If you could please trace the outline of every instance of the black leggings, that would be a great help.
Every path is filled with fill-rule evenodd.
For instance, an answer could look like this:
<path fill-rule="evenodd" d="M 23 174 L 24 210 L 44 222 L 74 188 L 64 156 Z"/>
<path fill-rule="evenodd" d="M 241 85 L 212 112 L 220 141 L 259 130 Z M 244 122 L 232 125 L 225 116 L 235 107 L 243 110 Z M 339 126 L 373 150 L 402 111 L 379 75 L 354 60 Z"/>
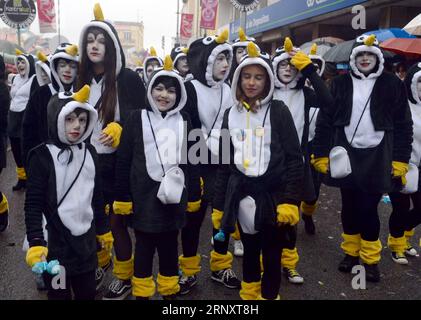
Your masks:
<path fill-rule="evenodd" d="M 403 236 L 405 231 L 410 231 L 421 223 L 421 192 L 417 192 L 409 195 L 396 192 L 396 193 L 389 193 L 393 209 L 389 221 L 389 225 L 390 233 L 392 237 L 399 238 Z M 413 207 L 410 211 L 410 203 L 412 199 Z"/>
<path fill-rule="evenodd" d="M 57 280 L 54 280 L 54 276 L 47 273 L 43 274 L 44 281 L 47 287 L 48 291 L 48 300 L 72 300 L 72 290 L 74 295 L 74 300 L 95 300 L 96 290 L 95 271 L 96 270 L 79 275 L 75 276 L 66 276 L 66 280 L 64 284 L 59 282 L 60 287 L 54 290 L 53 285 L 57 284 Z M 64 286 L 64 289 L 59 288 Z"/>
<path fill-rule="evenodd" d="M 381 193 L 368 193 L 355 189 L 345 189 L 341 189 L 342 207 L 341 216 L 343 229 L 344 233 L 350 235 L 361 234 L 361 239 L 368 241 L 378 241 L 380 230 L 380 223 L 377 208 L 382 195 Z"/>
<path fill-rule="evenodd" d="M 279 293 L 281 280 L 281 267 L 279 262 L 281 258 L 282 249 L 284 248 L 285 238 L 285 229 L 273 226 L 265 226 L 263 230 L 254 235 L 244 233 L 240 225 L 239 227 L 240 233 L 244 248 L 243 265 L 243 281 L 248 283 L 262 281 L 262 297 L 266 299 L 275 299 Z M 260 253 L 263 257 L 263 265 L 264 271 L 262 279 L 261 277 Z"/>
<path fill-rule="evenodd" d="M 22 155 L 22 153 L 21 138 L 19 138 L 13 137 L 15 138 L 9 137 L 10 141 L 12 153 L 16 164 L 18 168 L 22 168 L 24 165 Z"/>
<path fill-rule="evenodd" d="M 153 258 L 156 250 L 158 252 L 159 262 L 159 273 L 163 276 L 167 277 L 178 276 L 178 230 L 159 233 L 147 233 L 135 230 L 136 242 L 135 248 L 134 271 L 134 276 L 137 278 L 147 278 L 152 276 Z"/>

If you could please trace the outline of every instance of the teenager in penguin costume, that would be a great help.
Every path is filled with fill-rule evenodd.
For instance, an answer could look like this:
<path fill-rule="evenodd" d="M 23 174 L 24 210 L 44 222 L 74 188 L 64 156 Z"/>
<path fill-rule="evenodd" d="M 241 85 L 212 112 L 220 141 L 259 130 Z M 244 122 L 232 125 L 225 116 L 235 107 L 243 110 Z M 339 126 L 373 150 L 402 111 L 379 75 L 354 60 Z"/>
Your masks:
<path fill-rule="evenodd" d="M 189 52 L 189 48 L 181 47 L 176 47 L 171 50 L 171 58 L 174 62 L 174 68 L 180 75 L 184 80 L 184 81 L 188 81 L 193 79 L 193 75 L 190 72 L 189 63 L 188 65 L 187 58 L 187 53 Z"/>
<path fill-rule="evenodd" d="M 6 69 L 4 61 L 2 56 L 0 56 L 0 175 L 3 168 L 6 168 L 7 152 L 7 116 L 10 105 L 10 96 L 8 87 L 6 83 Z M 8 226 L 8 211 L 9 207 L 7 198 L 4 194 L 0 192 L 0 233 L 5 231 Z"/>
<path fill-rule="evenodd" d="M 99 171 L 103 181 L 102 188 L 106 205 L 105 210 L 110 213 L 111 225 L 115 243 L 114 274 L 116 278 L 110 285 L 109 289 L 104 295 L 104 299 L 119 299 L 129 295 L 131 288 L 130 280 L 133 273 L 132 245 L 127 226 L 127 218 L 123 215 L 114 214 L 111 209 L 114 198 L 114 188 L 116 152 L 119 145 L 123 124 L 131 111 L 139 109 L 145 98 L 145 90 L 140 78 L 135 72 L 125 67 L 125 56 L 116 30 L 109 22 L 105 21 L 100 5 L 96 4 L 94 10 L 95 20 L 85 25 L 81 33 L 79 50 L 81 62 L 79 68 L 78 87 L 88 84 L 91 88 L 90 102 L 98 112 L 98 119 L 89 142 L 96 148 L 100 161 Z M 99 268 L 97 272 L 97 288 L 101 286 L 104 279 L 105 272 L 110 265 L 110 253 L 103 250 L 99 254 Z"/>
<path fill-rule="evenodd" d="M 143 73 L 144 67 L 143 63 L 139 60 L 137 63 L 137 65 L 134 70 L 139 76 L 141 79 L 143 83 Z"/>
<path fill-rule="evenodd" d="M 310 109 L 320 107 L 322 103 L 322 97 L 330 95 L 328 90 L 319 76 L 310 58 L 302 52 L 293 47 L 291 39 L 287 37 L 284 42 L 284 46 L 277 49 L 272 61 L 275 75 L 275 82 L 274 99 L 283 101 L 291 112 L 300 142 L 304 160 L 304 176 L 301 199 L 303 204 L 300 211 L 308 211 L 306 204 L 315 205 L 316 199 L 310 165 L 310 156 L 308 152 L 308 141 L 310 117 Z M 290 244 L 284 248 L 281 263 L 290 282 L 296 284 L 300 284 L 304 282 L 303 277 L 298 273 L 296 269 L 299 259 L 296 243 L 297 231 L 296 227 L 291 227 L 289 236 Z M 315 90 L 305 86 L 306 77 L 314 86 Z M 307 220 L 307 215 L 303 215 L 303 220 Z"/>
<path fill-rule="evenodd" d="M 421 191 L 420 186 L 419 171 L 421 159 L 421 63 L 413 65 L 408 71 L 404 81 L 406 86 L 413 124 L 413 137 L 411 157 L 409 163 L 409 170 L 406 176 L 406 184 L 402 191 L 389 193 L 393 209 L 392 213 L 389 220 L 389 229 L 388 246 L 392 252 L 392 260 L 399 264 L 408 264 L 407 256 L 412 257 L 417 255 L 417 250 L 411 246 L 410 239 L 414 234 L 414 228 L 421 223 Z M 410 211 L 411 200 L 413 205 Z"/>
<path fill-rule="evenodd" d="M 150 48 L 149 56 L 145 58 L 144 62 L 143 77 L 143 81 L 145 85 L 145 87 L 147 87 L 150 77 L 154 70 L 163 66 L 163 62 L 161 58 L 159 57 L 158 56 L 156 51 L 154 47 Z"/>
<path fill-rule="evenodd" d="M 25 218 L 26 230 L 29 246 L 26 257 L 27 264 L 32 268 L 37 262 L 57 260 L 65 271 L 65 288 L 55 288 L 52 282 L 53 276 L 45 272 L 43 276 L 48 288 L 48 298 L 54 300 L 67 300 L 72 298 L 72 290 L 76 300 L 94 300 L 96 291 L 95 272 L 97 265 L 97 240 L 106 248 L 111 248 L 113 240 L 110 230 L 108 219 L 103 210 L 103 202 L 98 171 L 98 160 L 94 147 L 84 142 L 91 134 L 97 120 L 97 112 L 88 102 L 89 87 L 85 86 L 82 90 L 74 94 L 61 92 L 51 98 L 48 107 L 49 140 L 31 151 L 28 157 L 28 185 L 25 202 Z M 42 214 L 47 218 L 48 248 L 44 237 L 42 226 Z"/>
<path fill-rule="evenodd" d="M 404 84 L 394 75 L 383 71 L 384 58 L 374 35 L 362 35 L 357 38 L 353 47 L 350 58 L 351 73 L 333 78 L 331 85 L 333 104 L 323 106 L 319 112 L 314 141 L 314 157 L 311 162 L 319 172 L 326 174 L 324 183 L 341 188 L 342 210 L 341 215 L 343 231 L 343 241 L 341 247 L 346 254 L 338 269 L 343 272 L 351 272 L 353 266 L 359 264 L 360 257 L 364 264 L 366 273 L 366 281 L 380 282 L 380 272 L 378 266 L 381 255 L 382 245 L 379 239 L 380 225 L 377 208 L 383 193 L 400 190 L 405 183 L 405 176 L 408 170 L 408 164 L 411 154 L 411 146 L 413 133 L 411 115 Z"/>
<path fill-rule="evenodd" d="M 188 99 L 185 109 L 191 118 L 198 139 L 196 147 L 199 147 L 197 154 L 201 165 L 201 175 L 204 185 L 201 209 L 193 215 L 187 215 L 187 222 L 182 231 L 182 242 L 183 254 L 179 259 L 183 275 L 180 280 L 180 294 L 187 294 L 197 282 L 197 274 L 200 270 L 200 256 L 197 251 L 201 226 L 208 206 L 213 198 L 216 173 L 219 163 L 219 137 L 224 112 L 233 104 L 230 88 L 225 82 L 228 77 L 232 58 L 232 49 L 228 41 L 228 31 L 226 30 L 220 35 L 197 39 L 191 44 L 187 55 L 189 67 L 195 79 L 185 83 Z M 228 250 L 229 236 L 226 241 L 216 243 L 210 255 L 210 266 L 212 273 L 211 279 L 220 283 L 229 288 L 239 288 L 240 283 L 232 269 L 232 255 Z M 219 221 L 221 216 L 212 215 L 212 221 Z M 218 229 L 214 225 L 213 235 L 218 234 Z"/>
<path fill-rule="evenodd" d="M 77 46 L 67 43 L 62 43 L 55 51 L 50 58 L 49 65 L 50 65 L 51 83 L 47 83 L 36 89 L 29 99 L 22 125 L 22 144 L 24 161 L 26 162 L 29 151 L 33 148 L 46 141 L 48 137 L 47 112 L 47 108 L 50 98 L 55 94 L 61 92 L 73 92 L 73 88 L 77 75 L 79 58 Z M 40 56 L 40 62 L 46 57 Z"/>
<path fill-rule="evenodd" d="M 188 134 L 192 128 L 188 115 L 181 112 L 187 100 L 183 79 L 173 70 L 171 57 L 166 56 L 164 67 L 154 71 L 151 75 L 147 90 L 146 109 L 133 112 L 124 127 L 121 144 L 118 151 L 116 169 L 116 200 L 114 204 L 114 211 L 132 215 L 136 240 L 134 264 L 134 275 L 132 279 L 132 294 L 138 299 L 148 299 L 154 295 L 156 286 L 152 275 L 153 257 L 156 249 L 159 255 L 158 292 L 166 299 L 173 299 L 180 289 L 179 283 L 178 254 L 178 234 L 185 223 L 186 215 L 194 215 L 200 209 L 200 186 L 199 167 L 190 163 L 189 159 L 184 158 L 188 153 L 192 143 L 188 141 Z"/>
<path fill-rule="evenodd" d="M 232 83 L 232 79 L 234 75 L 234 73 L 236 69 L 241 62 L 242 58 L 247 54 L 247 46 L 249 42 L 251 42 L 255 43 L 256 41 L 255 39 L 246 35 L 243 28 L 240 27 L 238 32 L 239 34 L 239 38 L 235 39 L 233 43 L 232 42 L 233 56 L 233 60 L 230 71 L 230 74 L 228 78 L 229 83 Z"/>
<path fill-rule="evenodd" d="M 43 86 L 47 84 L 51 83 L 51 76 L 50 63 L 48 57 L 40 51 L 38 52 L 37 53 L 37 57 L 38 61 L 35 64 L 36 75 L 39 86 Z"/>
<path fill-rule="evenodd" d="M 225 112 L 222 129 L 228 133 L 221 136 L 219 149 L 227 152 L 219 155 L 221 163 L 218 170 L 212 211 L 222 214 L 221 230 L 226 234 L 233 232 L 237 221 L 244 246 L 243 273 L 240 295 L 243 300 L 278 300 L 281 278 L 279 263 L 288 233 L 287 229 L 299 222 L 300 189 L 303 173 L 303 161 L 299 141 L 290 112 L 283 102 L 273 99 L 274 79 L 270 57 L 260 52 L 256 45 L 251 42 L 248 46 L 248 53 L 235 71 L 231 89 L 235 104 Z M 260 259 L 261 252 L 263 256 L 263 276 L 261 276 Z M 224 140 L 228 135 L 229 143 Z"/>
<path fill-rule="evenodd" d="M 14 77 L 10 91 L 11 101 L 8 117 L 8 125 L 7 132 L 9 137 L 13 155 L 17 168 L 16 170 L 18 179 L 17 184 L 13 187 L 13 191 L 18 191 L 24 189 L 26 185 L 26 173 L 24 167 L 24 159 L 22 155 L 22 123 L 26 107 L 31 94 L 39 87 L 35 72 L 35 61 L 33 56 L 25 54 L 19 50 L 16 50 L 16 57 L 15 64 L 19 74 Z"/>

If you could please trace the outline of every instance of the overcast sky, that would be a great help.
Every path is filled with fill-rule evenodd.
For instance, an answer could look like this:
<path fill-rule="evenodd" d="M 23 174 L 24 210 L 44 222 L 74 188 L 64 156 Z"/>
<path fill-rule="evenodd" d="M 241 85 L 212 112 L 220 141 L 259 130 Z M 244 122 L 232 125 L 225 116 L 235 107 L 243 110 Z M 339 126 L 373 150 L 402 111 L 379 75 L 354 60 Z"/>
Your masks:
<path fill-rule="evenodd" d="M 144 22 L 145 32 L 144 43 L 145 49 L 154 46 L 157 50 L 159 55 L 164 55 L 161 46 L 161 39 L 163 35 L 165 36 L 166 48 L 166 54 L 170 53 L 172 41 L 172 37 L 176 37 L 177 15 L 177 0 L 60 0 L 61 22 L 61 34 L 69 38 L 70 42 L 78 43 L 80 32 L 84 24 L 85 24 L 93 19 L 93 7 L 95 3 L 100 2 L 106 20 L 112 20 L 136 22 L 139 20 Z M 39 29 L 38 20 L 35 20 L 31 26 L 31 30 L 35 33 L 39 33 Z M 58 0 L 55 0 L 57 11 Z M 2 27 L 6 25 L 1 22 Z"/>

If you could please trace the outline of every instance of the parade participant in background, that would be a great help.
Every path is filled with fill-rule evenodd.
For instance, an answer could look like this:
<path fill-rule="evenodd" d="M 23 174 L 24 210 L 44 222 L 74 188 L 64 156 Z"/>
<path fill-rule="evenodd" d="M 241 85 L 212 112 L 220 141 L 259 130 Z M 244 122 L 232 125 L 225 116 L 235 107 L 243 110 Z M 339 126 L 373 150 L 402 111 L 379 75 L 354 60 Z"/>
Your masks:
<path fill-rule="evenodd" d="M 232 105 L 232 99 L 230 89 L 225 82 L 228 77 L 232 58 L 232 47 L 227 41 L 229 32 L 225 30 L 220 36 L 215 37 L 211 36 L 195 40 L 190 46 L 187 56 L 189 67 L 195 79 L 186 83 L 186 88 L 188 100 L 184 110 L 190 115 L 194 129 L 200 129 L 202 134 L 199 138 L 198 146 L 202 146 L 198 152 L 198 157 L 201 162 L 201 174 L 204 184 L 204 192 L 199 212 L 192 214 L 187 213 L 187 223 L 181 232 L 183 253 L 179 258 L 181 271 L 183 275 L 180 279 L 180 294 L 187 294 L 197 282 L 197 273 L 201 271 L 200 262 L 201 258 L 197 251 L 201 226 L 208 207 L 211 203 L 214 192 L 214 183 L 218 166 L 219 142 L 220 131 L 224 112 Z M 211 279 L 220 283 L 229 288 L 239 288 L 240 283 L 232 269 L 232 255 L 228 250 L 229 236 L 226 241 L 215 243 L 215 247 L 210 256 L 210 266 L 212 273 Z M 218 234 L 218 227 L 221 216 L 213 215 L 212 219 L 214 223 L 213 235 Z"/>
<path fill-rule="evenodd" d="M 187 146 L 191 125 L 188 115 L 181 112 L 187 100 L 183 79 L 173 71 L 171 58 L 167 55 L 163 68 L 157 69 L 151 75 L 147 90 L 147 105 L 145 110 L 133 112 L 123 128 L 122 141 L 117 155 L 116 174 L 116 200 L 113 207 L 116 212 L 120 210 L 127 214 L 133 213 L 133 226 L 136 238 L 134 275 L 132 280 L 133 294 L 137 299 L 148 299 L 155 294 L 155 284 L 152 271 L 154 253 L 156 249 L 159 257 L 158 292 L 166 299 L 174 299 L 179 290 L 178 247 L 178 233 L 184 225 L 186 214 L 194 215 L 200 208 L 200 186 L 199 167 L 183 163 L 183 149 L 189 150 L 191 146 Z M 175 174 L 183 178 L 170 182 Z M 184 132 L 184 123 L 187 123 L 187 131 Z M 173 142 L 169 147 L 168 140 Z"/>
<path fill-rule="evenodd" d="M 48 139 L 47 110 L 48 102 L 53 95 L 59 92 L 73 92 L 73 88 L 77 75 L 78 65 L 79 59 L 77 46 L 63 42 L 56 50 L 50 58 L 50 62 L 51 82 L 39 87 L 30 97 L 27 106 L 22 127 L 22 141 L 23 157 L 26 163 L 27 156 L 30 150 L 35 147 L 44 142 Z M 44 57 L 40 56 L 41 60 Z"/>
<path fill-rule="evenodd" d="M 131 110 L 139 109 L 145 98 L 144 88 L 138 75 L 133 71 L 125 68 L 125 56 L 115 28 L 105 20 L 99 4 L 94 8 L 95 19 L 86 25 L 81 32 L 80 43 L 80 53 L 81 59 L 78 82 L 78 88 L 88 83 L 91 88 L 90 102 L 98 112 L 98 121 L 95 125 L 90 141 L 97 151 L 99 158 L 99 166 L 98 170 L 102 178 L 102 189 L 106 206 L 105 210 L 110 214 L 112 231 L 115 240 L 114 245 L 115 252 L 114 265 L 114 274 L 116 278 L 110 285 L 108 290 L 104 295 L 104 299 L 123 299 L 131 292 L 131 278 L 133 274 L 133 267 L 132 246 L 127 224 L 127 217 L 112 212 L 112 205 L 114 198 L 115 165 L 116 151 L 120 142 L 122 127 Z M 97 272 L 97 289 L 101 286 L 106 271 L 110 265 L 110 253 L 102 249 L 99 253 L 99 268 Z"/>
<path fill-rule="evenodd" d="M 161 58 L 159 57 L 158 56 L 154 47 L 150 48 L 149 56 L 144 60 L 143 81 L 145 85 L 145 87 L 147 87 L 149 80 L 150 76 L 153 72 L 154 70 L 163 66 L 163 62 Z"/>
<path fill-rule="evenodd" d="M 48 298 L 52 300 L 67 300 L 72 298 L 72 290 L 76 300 L 95 300 L 95 271 L 97 264 L 97 239 L 106 248 L 112 247 L 112 238 L 108 220 L 103 209 L 103 200 L 100 185 L 100 177 L 97 173 L 98 161 L 95 149 L 90 145 L 83 142 L 90 136 L 97 121 L 97 113 L 92 106 L 87 103 L 89 95 L 89 87 L 87 86 L 76 94 L 58 93 L 50 101 L 48 108 L 49 141 L 33 149 L 28 156 L 28 187 L 25 202 L 25 221 L 29 246 L 26 257 L 27 264 L 32 268 L 37 262 L 58 260 L 63 269 L 59 272 L 65 272 L 66 286 L 53 286 L 51 274 L 44 273 L 44 279 L 48 289 Z M 48 248 L 42 230 L 42 215 L 46 215 L 48 235 Z"/>
<path fill-rule="evenodd" d="M 135 72 L 138 74 L 142 81 L 143 83 L 143 72 L 144 68 L 143 63 L 139 60 L 137 63 L 137 67 L 135 68 Z"/>
<path fill-rule="evenodd" d="M 51 77 L 50 62 L 47 56 L 46 56 L 40 51 L 37 52 L 37 57 L 38 61 L 35 64 L 36 75 L 38 83 L 40 87 L 48 84 L 51 83 Z"/>
<path fill-rule="evenodd" d="M 10 96 L 7 84 L 6 83 L 6 70 L 4 61 L 2 56 L 0 56 L 0 175 L 3 168 L 6 168 L 7 150 L 7 116 L 10 104 Z M 0 233 L 5 231 L 8 226 L 9 219 L 8 214 L 9 209 L 8 204 L 7 198 L 4 194 L 0 192 Z"/>
<path fill-rule="evenodd" d="M 215 185 L 215 195 L 212 209 L 223 213 L 221 228 L 226 235 L 233 231 L 237 220 L 244 246 L 243 273 L 240 295 L 243 300 L 254 300 L 258 299 L 273 300 L 278 299 L 281 279 L 281 271 L 279 263 L 285 242 L 286 229 L 296 224 L 299 220 L 300 189 L 303 172 L 303 162 L 299 141 L 291 114 L 282 101 L 273 100 L 274 78 L 270 57 L 261 53 L 251 42 L 248 46 L 248 54 L 239 65 L 234 74 L 231 90 L 234 98 L 234 105 L 225 112 L 222 129 L 230 133 L 230 153 L 228 164 L 223 160 L 226 155 L 220 154 L 220 164 Z M 263 257 L 263 276 L 261 276 L 260 259 L 261 252 Z M 223 137 L 219 150 L 223 150 Z"/>
<path fill-rule="evenodd" d="M 412 132 L 412 121 L 404 85 L 396 76 L 383 71 L 384 58 L 374 35 L 363 35 L 356 39 L 350 57 L 351 72 L 332 79 L 331 90 L 334 101 L 332 104 L 323 106 L 319 112 L 313 145 L 315 154 L 312 163 L 318 171 L 326 174 L 324 182 L 329 185 L 339 187 L 341 191 L 342 205 L 341 216 L 344 242 L 340 245 L 346 255 L 337 268 L 343 272 L 351 272 L 353 267 L 359 263 L 359 258 L 364 263 L 367 281 L 380 282 L 380 272 L 378 266 L 381 256 L 382 245 L 379 239 L 380 223 L 377 207 L 383 193 L 400 190 L 404 184 L 411 152 Z"/>
<path fill-rule="evenodd" d="M 190 70 L 187 59 L 188 48 L 182 47 L 176 47 L 172 49 L 171 54 L 171 58 L 174 62 L 174 68 L 180 75 L 184 80 L 184 81 L 188 81 L 193 79 L 193 75 L 190 72 Z"/>
<path fill-rule="evenodd" d="M 33 56 L 25 54 L 19 50 L 16 50 L 16 67 L 18 71 L 18 75 L 14 78 L 10 92 L 11 98 L 12 99 L 8 116 L 8 125 L 7 132 L 9 137 L 13 155 L 17 168 L 17 174 L 18 180 L 17 184 L 13 187 L 13 191 L 18 191 L 24 189 L 26 186 L 26 174 L 24 166 L 24 160 L 22 153 L 22 123 L 26 107 L 31 94 L 37 89 L 39 85 L 35 73 L 35 62 Z"/>
<path fill-rule="evenodd" d="M 243 28 L 240 27 L 238 31 L 239 35 L 239 38 L 235 39 L 234 43 L 232 44 L 233 52 L 233 61 L 231 66 L 230 73 L 229 78 L 228 76 L 229 83 L 231 83 L 236 69 L 241 62 L 241 60 L 247 53 L 247 46 L 249 42 L 251 42 L 255 43 L 257 41 L 253 38 L 247 36 L 244 31 Z"/>
<path fill-rule="evenodd" d="M 409 171 L 406 176 L 407 183 L 401 192 L 393 192 L 389 194 L 393 209 L 392 213 L 389 220 L 389 226 L 390 234 L 388 238 L 388 247 L 390 248 L 393 261 L 399 264 L 409 264 L 406 256 L 413 257 L 417 255 L 416 249 L 410 244 L 410 239 L 414 234 L 414 227 L 418 225 L 421 221 L 421 194 L 420 187 L 419 170 L 421 159 L 421 63 L 414 65 L 409 69 L 404 82 L 407 90 L 409 104 L 411 112 L 413 124 L 413 137 L 411 157 L 409 163 Z M 414 207 L 410 210 L 411 199 Z"/>

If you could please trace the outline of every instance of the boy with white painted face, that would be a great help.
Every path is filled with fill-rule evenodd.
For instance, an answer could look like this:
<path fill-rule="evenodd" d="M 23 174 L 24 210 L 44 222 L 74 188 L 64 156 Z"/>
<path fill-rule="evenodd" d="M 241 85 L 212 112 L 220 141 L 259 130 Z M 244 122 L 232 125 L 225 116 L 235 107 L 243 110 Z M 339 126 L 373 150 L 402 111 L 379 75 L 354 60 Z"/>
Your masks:
<path fill-rule="evenodd" d="M 163 62 L 161 58 L 157 56 L 157 55 L 156 51 L 154 47 L 151 47 L 150 50 L 149 56 L 144 60 L 143 79 L 145 86 L 146 87 L 147 87 L 150 77 L 150 76 L 154 71 L 154 70 L 163 66 Z"/>
<path fill-rule="evenodd" d="M 188 48 L 180 47 L 175 47 L 174 49 L 173 47 L 171 54 L 171 58 L 174 62 L 174 69 L 180 74 L 182 78 L 186 81 L 192 80 L 193 76 L 190 72 L 190 69 L 188 64 L 187 57 Z"/>
<path fill-rule="evenodd" d="M 220 36 L 211 36 L 204 38 L 198 39 L 191 44 L 187 56 L 189 65 L 194 79 L 186 83 L 186 88 L 188 100 L 185 109 L 192 119 L 193 128 L 196 129 L 199 149 L 197 153 L 201 166 L 201 174 L 204 184 L 204 192 L 202 198 L 202 204 L 199 212 L 192 214 L 187 213 L 187 222 L 182 231 L 182 240 L 183 254 L 179 259 L 180 265 L 183 275 L 180 279 L 181 294 L 187 294 L 197 282 L 197 276 L 201 268 L 200 263 L 201 257 L 197 253 L 201 226 L 208 207 L 212 202 L 216 172 L 219 165 L 219 141 L 224 111 L 232 105 L 232 98 L 230 88 L 226 83 L 233 57 L 231 45 L 227 41 L 229 32 L 225 30 Z M 226 241 L 216 243 L 210 257 L 211 279 L 229 288 L 236 289 L 240 288 L 240 283 L 232 269 L 233 256 L 228 250 L 229 236 Z M 213 235 L 218 233 L 218 225 L 222 216 L 212 215 L 214 223 Z"/>
<path fill-rule="evenodd" d="M 94 300 L 96 291 L 95 272 L 97 265 L 97 241 L 106 248 L 112 247 L 113 239 L 110 230 L 109 222 L 103 210 L 103 200 L 100 187 L 100 177 L 97 170 L 98 159 L 94 148 L 84 142 L 91 133 L 97 118 L 97 113 L 93 107 L 87 103 L 90 88 L 86 86 L 79 92 L 74 94 L 61 92 L 53 96 L 48 105 L 48 118 L 49 140 L 33 149 L 28 156 L 28 188 L 25 201 L 25 221 L 29 247 L 26 257 L 27 264 L 32 268 L 37 262 L 58 260 L 65 273 L 65 287 L 54 287 L 53 276 L 45 272 L 43 276 L 48 289 L 48 299 L 53 300 Z M 47 218 L 48 246 L 45 240 L 42 228 L 42 215 Z"/>
<path fill-rule="evenodd" d="M 243 28 L 240 27 L 238 31 L 239 37 L 232 42 L 233 56 L 233 61 L 230 70 L 230 74 L 228 79 L 230 84 L 232 81 L 232 79 L 235 71 L 238 66 L 241 62 L 242 58 L 247 54 L 247 47 L 248 43 L 252 42 L 254 43 L 257 41 L 253 38 L 247 36 L 244 31 Z"/>
<path fill-rule="evenodd" d="M 334 78 L 331 83 L 332 103 L 321 108 L 318 117 L 314 142 L 314 157 L 312 163 L 318 171 L 326 175 L 324 180 L 327 185 L 340 187 L 342 198 L 342 213 L 343 241 L 341 245 L 345 255 L 338 268 L 342 272 L 351 272 L 353 267 L 360 263 L 360 258 L 364 264 L 367 281 L 376 282 L 380 281 L 380 272 L 378 266 L 381 255 L 382 245 L 379 239 L 380 225 L 377 208 L 383 193 L 400 191 L 406 183 L 405 175 L 408 171 L 408 165 L 411 155 L 411 145 L 413 134 L 411 115 L 404 84 L 394 75 L 383 71 L 384 67 L 384 58 L 375 35 L 362 35 L 357 38 L 353 46 L 350 58 L 351 73 Z"/>
<path fill-rule="evenodd" d="M 136 238 L 134 265 L 134 275 L 132 279 L 132 294 L 138 299 L 143 300 L 151 298 L 156 292 L 152 271 L 154 251 L 157 250 L 159 256 L 158 291 L 165 299 L 173 299 L 180 289 L 178 267 L 178 234 L 185 223 L 186 215 L 193 215 L 200 209 L 200 184 L 198 166 L 193 166 L 187 159 L 187 163 L 182 162 L 183 148 L 190 149 L 192 143 L 187 141 L 191 126 L 188 115 L 181 112 L 187 100 L 183 79 L 173 70 L 171 58 L 167 56 L 164 66 L 151 74 L 147 92 L 146 110 L 134 111 L 124 126 L 121 145 L 118 151 L 116 167 L 116 195 L 115 208 L 125 208 L 132 211 L 132 222 Z M 163 196 L 160 192 L 162 186 L 167 182 L 173 171 L 185 178 L 171 185 L 170 191 Z M 173 201 L 165 200 L 171 197 L 174 191 L 179 197 Z M 171 141 L 170 147 L 167 141 Z"/>
<path fill-rule="evenodd" d="M 23 190 L 26 185 L 26 174 L 24 166 L 25 160 L 22 150 L 22 124 L 28 102 L 31 95 L 39 86 L 36 76 L 34 56 L 30 55 L 27 55 L 16 49 L 16 67 L 19 73 L 14 77 L 10 91 L 11 101 L 8 117 L 8 126 L 7 131 L 10 142 L 13 155 L 17 167 L 16 169 L 18 181 L 16 185 L 12 189 L 15 191 Z"/>
<path fill-rule="evenodd" d="M 54 94 L 61 92 L 72 92 L 76 79 L 77 75 L 79 58 L 77 46 L 67 43 L 62 43 L 56 50 L 49 59 L 51 76 L 51 83 L 47 83 L 36 90 L 31 96 L 28 102 L 26 113 L 23 121 L 22 130 L 23 139 L 22 143 L 25 162 L 28 154 L 31 149 L 48 140 L 47 110 L 47 106 L 50 99 Z"/>

